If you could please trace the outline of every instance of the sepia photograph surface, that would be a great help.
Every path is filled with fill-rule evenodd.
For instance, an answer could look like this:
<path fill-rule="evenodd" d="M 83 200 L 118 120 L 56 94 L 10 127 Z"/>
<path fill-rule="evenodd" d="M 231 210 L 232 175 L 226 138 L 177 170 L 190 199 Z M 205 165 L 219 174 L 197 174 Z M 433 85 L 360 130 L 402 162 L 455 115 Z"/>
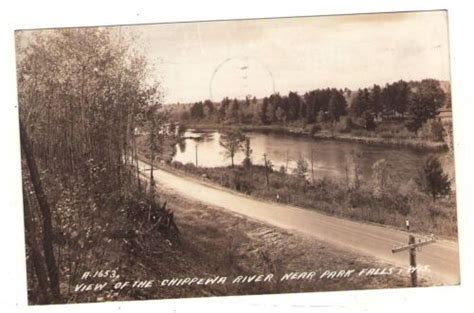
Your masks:
<path fill-rule="evenodd" d="M 396 288 L 447 286 L 460 284 L 447 11 L 409 12 L 111 26 L 20 30 L 15 32 L 28 300 L 29 304 L 73 303 Z"/>

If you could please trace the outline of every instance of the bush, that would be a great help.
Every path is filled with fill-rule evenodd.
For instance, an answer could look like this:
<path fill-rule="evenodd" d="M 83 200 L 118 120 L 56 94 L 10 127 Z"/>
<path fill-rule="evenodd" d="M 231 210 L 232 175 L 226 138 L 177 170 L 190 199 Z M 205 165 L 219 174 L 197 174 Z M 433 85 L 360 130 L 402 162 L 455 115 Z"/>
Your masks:
<path fill-rule="evenodd" d="M 434 202 L 438 196 L 442 195 L 446 195 L 450 193 L 451 189 L 451 184 L 447 174 L 444 173 L 440 162 L 437 157 L 431 156 L 426 159 L 423 169 L 420 173 L 420 183 L 424 191 L 431 195 Z"/>
<path fill-rule="evenodd" d="M 359 189 L 350 189 L 348 192 L 347 196 L 348 204 L 351 208 L 359 208 L 363 207 L 368 206 L 371 202 L 370 196 L 363 191 Z"/>
<path fill-rule="evenodd" d="M 196 168 L 195 164 L 188 162 L 190 163 L 186 163 L 184 166 L 185 169 L 190 171 L 193 172 L 194 172 L 195 167 Z"/>
<path fill-rule="evenodd" d="M 368 131 L 374 131 L 376 129 L 376 125 L 375 120 L 372 114 L 370 113 L 366 113 L 365 116 L 365 129 Z"/>
<path fill-rule="evenodd" d="M 183 168 L 184 165 L 182 165 L 184 164 L 178 161 L 173 161 L 171 164 L 173 167 L 178 169 Z"/>
<path fill-rule="evenodd" d="M 342 116 L 339 121 L 336 123 L 335 130 L 341 133 L 349 133 L 354 128 L 354 124 L 352 120 L 349 116 Z"/>
<path fill-rule="evenodd" d="M 293 171 L 296 176 L 300 178 L 305 178 L 309 168 L 309 164 L 308 163 L 304 158 L 301 158 L 296 161 L 297 162 L 297 166 Z"/>
<path fill-rule="evenodd" d="M 321 131 L 321 127 L 317 124 L 313 124 L 311 127 L 310 131 L 310 135 L 313 136 L 318 132 Z"/>
<path fill-rule="evenodd" d="M 250 177 L 246 177 L 240 173 L 238 172 L 234 172 L 233 181 L 234 189 L 240 192 L 248 194 L 251 194 L 252 190 L 254 190 L 253 180 L 251 176 Z"/>
<path fill-rule="evenodd" d="M 389 195 L 387 194 L 382 197 L 381 202 L 382 200 L 382 206 L 392 211 L 398 212 L 400 214 L 404 216 L 406 216 L 410 213 L 411 209 L 408 199 L 408 197 L 400 195 Z"/>

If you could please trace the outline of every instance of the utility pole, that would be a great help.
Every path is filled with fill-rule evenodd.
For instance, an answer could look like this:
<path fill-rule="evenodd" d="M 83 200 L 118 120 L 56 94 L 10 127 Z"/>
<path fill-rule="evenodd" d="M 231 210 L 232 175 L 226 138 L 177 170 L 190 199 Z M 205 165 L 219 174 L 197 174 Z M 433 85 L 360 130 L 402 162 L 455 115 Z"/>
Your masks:
<path fill-rule="evenodd" d="M 196 142 L 195 149 L 195 162 L 197 168 L 198 166 L 198 145 Z"/>
<path fill-rule="evenodd" d="M 268 165 L 267 158 L 265 153 L 263 154 L 264 158 L 265 172 L 266 178 L 266 182 L 267 188 L 269 191 L 269 182 Z"/>
<path fill-rule="evenodd" d="M 414 246 L 416 242 L 415 238 L 413 235 L 409 235 L 409 240 L 408 244 L 412 246 L 410 249 L 410 264 L 411 270 L 410 268 L 411 278 L 411 283 L 413 287 L 417 287 L 417 283 L 416 254 L 416 247 Z"/>
<path fill-rule="evenodd" d="M 313 163 L 314 165 L 313 158 L 313 149 L 311 149 L 311 168 L 312 182 L 313 186 L 314 184 L 314 167 Z"/>
<path fill-rule="evenodd" d="M 416 253 L 417 249 L 425 245 L 431 244 L 436 241 L 436 240 L 433 234 L 428 238 L 417 242 L 414 235 L 410 234 L 409 236 L 408 245 L 404 246 L 396 247 L 392 249 L 392 253 L 400 252 L 405 250 L 409 250 L 410 269 L 411 281 L 412 286 L 415 287 L 417 286 L 417 274 Z"/>

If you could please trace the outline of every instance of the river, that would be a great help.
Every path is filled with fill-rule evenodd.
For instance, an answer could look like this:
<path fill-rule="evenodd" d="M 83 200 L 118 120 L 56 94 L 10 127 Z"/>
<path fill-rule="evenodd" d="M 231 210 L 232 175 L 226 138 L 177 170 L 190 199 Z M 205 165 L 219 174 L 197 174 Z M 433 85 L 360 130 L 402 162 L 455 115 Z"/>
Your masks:
<path fill-rule="evenodd" d="M 251 147 L 253 151 L 251 159 L 254 164 L 263 164 L 264 152 L 274 165 L 274 170 L 278 170 L 282 166 L 286 167 L 288 162 L 288 171 L 291 172 L 296 166 L 296 159 L 305 158 L 311 167 L 311 155 L 313 155 L 313 167 L 315 179 L 325 177 L 337 180 L 345 179 L 349 162 L 356 159 L 362 178 L 371 178 L 373 164 L 383 158 L 393 166 L 393 171 L 398 179 L 406 182 L 417 177 L 425 159 L 430 153 L 406 148 L 395 148 L 334 140 L 315 140 L 308 138 L 274 134 L 266 134 L 254 132 L 245 133 L 250 139 Z M 224 156 L 224 150 L 219 143 L 221 133 L 216 130 L 199 130 L 189 129 L 184 134 L 185 139 L 178 143 L 173 161 L 178 161 L 184 164 L 196 162 L 196 148 L 198 166 L 207 167 L 229 166 L 232 161 Z M 243 152 L 239 152 L 234 159 L 235 164 L 240 164 L 244 158 Z"/>

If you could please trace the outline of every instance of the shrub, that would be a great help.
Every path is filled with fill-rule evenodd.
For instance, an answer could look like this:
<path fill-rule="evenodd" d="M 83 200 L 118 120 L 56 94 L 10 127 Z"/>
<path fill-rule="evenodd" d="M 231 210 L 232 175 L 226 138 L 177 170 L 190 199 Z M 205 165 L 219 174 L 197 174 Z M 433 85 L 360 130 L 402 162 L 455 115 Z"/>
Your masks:
<path fill-rule="evenodd" d="M 349 133 L 354 128 L 354 124 L 350 116 L 344 116 L 336 123 L 335 130 L 341 133 Z"/>
<path fill-rule="evenodd" d="M 426 160 L 422 170 L 420 174 L 420 183 L 425 192 L 431 195 L 434 202 L 439 195 L 446 195 L 450 193 L 451 189 L 450 182 L 447 174 L 444 173 L 440 162 L 437 157 L 433 156 L 429 156 Z"/>
<path fill-rule="evenodd" d="M 309 168 L 309 164 L 308 163 L 304 158 L 301 158 L 296 161 L 297 162 L 297 166 L 293 171 L 296 176 L 300 178 L 305 178 Z"/>
<path fill-rule="evenodd" d="M 382 206 L 392 211 L 398 212 L 400 214 L 404 216 L 406 216 L 410 213 L 411 209 L 408 199 L 408 197 L 400 195 L 387 194 L 382 197 L 381 202 L 382 200 Z"/>
<path fill-rule="evenodd" d="M 244 145 L 242 149 L 244 153 L 245 157 L 242 163 L 242 165 L 246 168 L 250 168 L 252 164 L 251 157 L 253 150 L 251 149 L 250 142 L 250 138 L 246 136 Z"/>
<path fill-rule="evenodd" d="M 195 164 L 189 162 L 185 164 L 184 167 L 185 169 L 190 171 L 193 172 L 194 172 L 195 167 L 196 168 Z"/>
<path fill-rule="evenodd" d="M 439 208 L 434 206 L 430 206 L 428 209 L 430 216 L 432 219 L 441 218 L 446 218 L 446 213 Z"/>
<path fill-rule="evenodd" d="M 318 132 L 321 131 L 321 127 L 317 124 L 313 124 L 311 127 L 310 131 L 310 135 L 313 136 Z"/>
<path fill-rule="evenodd" d="M 374 194 L 377 196 L 384 194 L 387 189 L 392 183 L 392 171 L 393 167 L 390 162 L 384 159 L 380 159 L 373 164 L 372 167 L 373 174 L 372 175 L 372 182 Z"/>
<path fill-rule="evenodd" d="M 374 131 L 376 129 L 376 125 L 375 120 L 372 114 L 370 113 L 366 113 L 364 117 L 365 117 L 365 129 L 368 131 Z"/>
<path fill-rule="evenodd" d="M 353 208 L 359 208 L 367 206 L 371 201 L 370 202 L 370 197 L 363 191 L 359 189 L 350 189 L 347 195 L 348 205 Z"/>
<path fill-rule="evenodd" d="M 253 180 L 251 176 L 246 177 L 239 172 L 235 171 L 232 180 L 232 182 L 235 190 L 248 194 L 251 194 L 252 190 L 254 190 Z"/>
<path fill-rule="evenodd" d="M 178 161 L 174 161 L 170 164 L 175 168 L 178 168 L 179 169 L 183 167 L 183 163 L 182 163 Z"/>

